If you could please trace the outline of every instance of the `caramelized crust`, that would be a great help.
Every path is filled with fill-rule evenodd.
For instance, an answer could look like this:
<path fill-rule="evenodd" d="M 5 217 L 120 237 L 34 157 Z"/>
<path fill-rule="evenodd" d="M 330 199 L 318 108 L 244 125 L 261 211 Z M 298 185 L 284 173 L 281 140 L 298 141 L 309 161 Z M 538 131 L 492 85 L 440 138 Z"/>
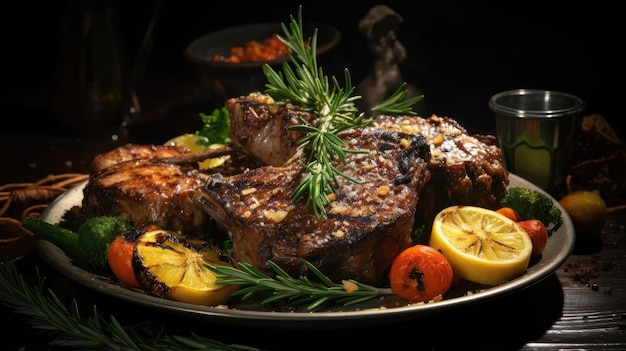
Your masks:
<path fill-rule="evenodd" d="M 504 158 L 502 150 L 495 145 L 495 140 L 489 136 L 469 135 L 466 130 L 453 119 L 446 117 L 433 116 L 429 118 L 424 118 L 413 116 L 379 116 L 374 122 L 374 126 L 379 129 L 398 131 L 424 136 L 429 144 L 432 157 L 428 165 L 428 170 L 432 173 L 432 178 L 422 193 L 418 209 L 419 220 L 428 225 L 436 213 L 449 205 L 472 205 L 494 209 L 498 206 L 499 200 L 505 195 L 508 184 L 508 173 L 504 165 Z"/>

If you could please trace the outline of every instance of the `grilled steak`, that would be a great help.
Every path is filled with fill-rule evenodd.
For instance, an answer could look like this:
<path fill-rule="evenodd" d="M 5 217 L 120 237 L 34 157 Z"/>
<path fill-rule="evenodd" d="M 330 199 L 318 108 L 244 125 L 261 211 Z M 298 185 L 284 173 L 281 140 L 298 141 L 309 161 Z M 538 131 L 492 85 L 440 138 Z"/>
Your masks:
<path fill-rule="evenodd" d="M 338 162 L 334 165 L 341 171 L 363 183 L 355 184 L 341 177 L 338 178 L 339 186 L 327 207 L 328 219 L 318 218 L 310 207 L 306 207 L 303 199 L 291 202 L 293 189 L 303 178 L 303 168 L 297 160 L 280 166 L 266 166 L 228 177 L 213 175 L 205 186 L 197 192 L 195 200 L 208 213 L 231 235 L 235 260 L 249 263 L 271 274 L 266 261 L 271 260 L 292 276 L 307 275 L 306 269 L 299 260 L 300 256 L 312 263 L 333 280 L 355 279 L 361 282 L 375 284 L 385 280 L 389 267 L 396 256 L 411 244 L 410 236 L 414 221 L 414 215 L 420 192 L 430 177 L 425 167 L 430 158 L 429 148 L 422 136 L 373 128 L 364 128 L 340 134 L 350 149 L 368 150 L 366 154 L 349 154 L 346 164 Z"/>
<path fill-rule="evenodd" d="M 421 194 L 418 206 L 418 219 L 428 225 L 436 213 L 440 210 L 451 205 L 472 205 L 490 208 L 498 207 L 498 201 L 505 195 L 508 182 L 508 173 L 504 165 L 503 151 L 495 144 L 495 138 L 487 136 L 471 135 L 452 118 L 433 116 L 429 118 L 410 116 L 397 117 L 393 116 L 378 116 L 374 122 L 374 126 L 379 129 L 400 131 L 424 136 L 429 144 L 432 157 L 428 165 L 428 169 L 432 175 L 431 179 Z"/>
<path fill-rule="evenodd" d="M 95 157 L 88 182 L 85 188 L 81 211 L 85 218 L 102 215 L 110 215 L 128 218 L 135 227 L 150 223 L 156 224 L 162 227 L 205 238 L 211 218 L 192 202 L 193 195 L 198 188 L 205 184 L 207 177 L 192 167 L 168 162 L 174 160 L 178 161 L 188 155 L 186 149 L 169 146 L 139 145 L 126 145 Z"/>
<path fill-rule="evenodd" d="M 249 97 L 233 98 L 227 101 L 230 118 L 230 137 L 234 145 L 254 156 L 268 165 L 281 165 L 288 161 L 296 152 L 297 142 L 304 134 L 288 130 L 288 126 L 300 124 L 299 118 L 309 119 L 310 115 L 295 108 L 284 108 L 267 103 L 268 97 L 254 95 Z"/>

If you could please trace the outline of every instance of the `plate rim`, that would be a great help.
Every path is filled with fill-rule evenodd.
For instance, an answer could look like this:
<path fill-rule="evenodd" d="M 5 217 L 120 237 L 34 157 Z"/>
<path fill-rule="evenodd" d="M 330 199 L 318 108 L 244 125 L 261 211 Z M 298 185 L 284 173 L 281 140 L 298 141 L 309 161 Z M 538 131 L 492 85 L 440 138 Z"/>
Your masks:
<path fill-rule="evenodd" d="M 365 326 L 378 325 L 425 317 L 433 313 L 477 303 L 525 289 L 541 281 L 557 270 L 573 252 L 575 237 L 573 224 L 564 208 L 550 195 L 538 187 L 516 175 L 509 173 L 509 187 L 520 186 L 532 188 L 548 195 L 561 211 L 563 224 L 553 235 L 559 235 L 560 240 L 549 240 L 542 258 L 531 266 L 523 275 L 508 282 L 467 295 L 449 298 L 435 303 L 415 304 L 390 308 L 371 308 L 343 311 L 295 312 L 261 311 L 197 305 L 190 304 L 153 296 L 138 289 L 134 290 L 117 284 L 106 277 L 86 271 L 72 264 L 70 258 L 57 246 L 47 240 L 36 240 L 36 247 L 40 256 L 52 267 L 78 284 L 104 294 L 144 306 L 181 316 L 215 322 L 259 327 L 259 321 L 263 321 L 263 328 L 312 329 L 327 329 L 348 326 Z M 41 214 L 40 219 L 50 223 L 58 223 L 68 208 L 68 204 L 79 205 L 76 199 L 81 198 L 87 180 L 74 186 L 53 200 Z M 543 260 L 547 253 L 553 258 L 549 261 Z"/>

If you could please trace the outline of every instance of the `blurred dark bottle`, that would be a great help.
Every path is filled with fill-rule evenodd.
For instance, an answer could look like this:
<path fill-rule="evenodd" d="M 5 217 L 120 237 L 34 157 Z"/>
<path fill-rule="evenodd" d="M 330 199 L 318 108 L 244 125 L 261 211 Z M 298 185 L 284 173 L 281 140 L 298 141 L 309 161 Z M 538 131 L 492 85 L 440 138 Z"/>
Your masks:
<path fill-rule="evenodd" d="M 130 71 L 120 33 L 119 12 L 118 2 L 114 0 L 69 0 L 64 3 L 65 7 L 64 11 L 56 65 L 53 102 L 55 117 L 61 126 L 71 133 L 80 135 L 109 133 L 124 129 L 125 125 L 139 114 L 139 104 L 137 100 Z"/>

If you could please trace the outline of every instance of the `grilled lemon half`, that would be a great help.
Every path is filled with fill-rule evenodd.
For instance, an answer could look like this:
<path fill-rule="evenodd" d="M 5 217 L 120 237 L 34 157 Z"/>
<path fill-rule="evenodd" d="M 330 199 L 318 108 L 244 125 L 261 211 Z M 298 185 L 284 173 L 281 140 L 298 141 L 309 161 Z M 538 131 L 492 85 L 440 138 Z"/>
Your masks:
<path fill-rule="evenodd" d="M 233 265 L 232 261 L 223 255 L 219 249 L 207 243 L 200 248 L 185 241 L 175 232 L 152 227 L 137 237 L 136 245 L 133 256 L 133 270 L 141 285 L 148 291 L 154 295 L 169 299 L 194 304 L 212 306 L 228 303 L 232 293 L 239 288 L 235 285 L 219 285 L 215 274 L 204 265 Z"/>
<path fill-rule="evenodd" d="M 466 206 L 451 206 L 439 212 L 434 220 L 429 245 L 439 250 L 448 260 L 452 266 L 454 273 L 465 280 L 488 285 L 496 285 L 517 277 L 524 273 L 528 266 L 532 251 L 532 242 L 529 236 L 519 225 L 509 218 L 495 211 L 480 207 Z"/>

